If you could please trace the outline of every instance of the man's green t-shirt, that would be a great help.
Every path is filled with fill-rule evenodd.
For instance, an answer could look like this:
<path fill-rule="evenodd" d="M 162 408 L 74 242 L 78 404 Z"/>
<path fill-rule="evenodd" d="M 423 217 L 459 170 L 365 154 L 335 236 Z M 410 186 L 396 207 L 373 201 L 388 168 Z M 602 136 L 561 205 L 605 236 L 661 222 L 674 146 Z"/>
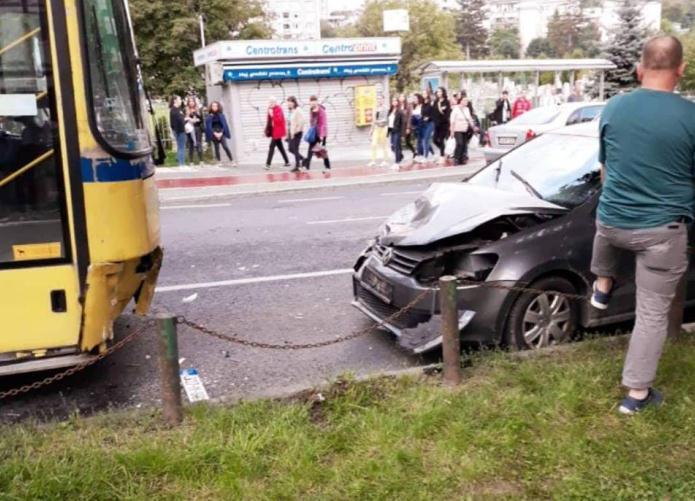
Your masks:
<path fill-rule="evenodd" d="M 671 223 L 682 217 L 693 220 L 695 197 L 695 104 L 673 93 L 640 89 L 630 93 L 614 97 L 605 106 L 600 122 L 600 146 L 599 161 L 606 166 L 606 176 L 598 208 L 598 219 L 604 225 L 627 229 L 651 228 Z"/>

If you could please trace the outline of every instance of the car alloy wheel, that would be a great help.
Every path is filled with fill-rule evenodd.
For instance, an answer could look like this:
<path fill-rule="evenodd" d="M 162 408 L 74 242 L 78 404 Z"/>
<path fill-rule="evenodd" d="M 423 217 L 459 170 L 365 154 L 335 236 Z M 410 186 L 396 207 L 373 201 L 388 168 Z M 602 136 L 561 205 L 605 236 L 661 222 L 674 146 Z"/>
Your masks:
<path fill-rule="evenodd" d="M 576 294 L 576 290 L 572 283 L 562 277 L 546 277 L 532 284 L 531 288 L 546 291 L 541 293 L 524 293 L 516 299 L 512 307 L 506 324 L 505 335 L 506 344 L 515 350 L 539 349 L 552 345 L 570 341 L 574 336 L 577 327 L 579 314 L 579 304 L 576 300 L 567 298 L 564 294 Z"/>
<path fill-rule="evenodd" d="M 567 341 L 570 337 L 573 330 L 571 320 L 571 307 L 568 299 L 555 292 L 546 292 L 535 297 L 527 308 L 523 320 L 523 335 L 526 345 L 531 348 L 540 348 Z"/>

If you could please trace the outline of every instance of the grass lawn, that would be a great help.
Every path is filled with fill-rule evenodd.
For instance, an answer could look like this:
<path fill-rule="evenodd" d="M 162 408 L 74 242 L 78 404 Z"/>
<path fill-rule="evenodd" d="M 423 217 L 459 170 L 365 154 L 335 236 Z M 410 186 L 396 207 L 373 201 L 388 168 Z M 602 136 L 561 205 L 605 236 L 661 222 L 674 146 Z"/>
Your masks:
<path fill-rule="evenodd" d="M 305 400 L 248 402 L 231 407 L 190 406 L 184 425 L 175 430 L 163 429 L 154 411 L 123 412 L 55 424 L 7 426 L 0 435 L 0 498 L 7 499 L 410 499 L 568 498 L 603 499 L 694 499 L 695 489 L 695 338 L 687 335 L 666 350 L 658 384 L 666 393 L 665 407 L 630 419 L 616 414 L 624 340 L 592 340 L 536 357 L 520 358 L 501 353 L 476 354 L 462 386 L 452 391 L 439 385 L 439 377 L 374 380 L 360 383 L 345 381 L 336 383 L 320 403 Z"/>

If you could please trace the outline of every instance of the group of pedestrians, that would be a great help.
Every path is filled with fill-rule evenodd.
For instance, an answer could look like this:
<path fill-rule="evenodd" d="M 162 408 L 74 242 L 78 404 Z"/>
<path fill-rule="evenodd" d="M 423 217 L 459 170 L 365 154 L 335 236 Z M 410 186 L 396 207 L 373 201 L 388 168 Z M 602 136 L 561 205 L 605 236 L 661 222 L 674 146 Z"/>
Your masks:
<path fill-rule="evenodd" d="M 276 98 L 270 98 L 268 107 L 266 121 L 265 134 L 270 140 L 265 169 L 270 170 L 276 149 L 280 152 L 285 167 L 293 167 L 290 172 L 299 172 L 301 168 L 310 169 L 312 158 L 316 156 L 322 159 L 326 171 L 332 168 L 326 147 L 328 132 L 327 114 L 325 108 L 319 101 L 318 96 L 311 96 L 309 100 L 309 109 L 308 122 L 296 97 L 291 96 L 286 99 L 289 114 L 288 118 Z M 294 157 L 294 166 L 290 161 L 282 140 L 288 142 L 288 150 Z M 307 143 L 306 157 L 301 154 L 301 142 Z"/>
<path fill-rule="evenodd" d="M 176 144 L 178 166 L 184 166 L 186 162 L 186 150 L 188 150 L 188 163 L 193 164 L 196 154 L 199 162 L 203 163 L 203 136 L 213 147 L 216 160 L 221 162 L 220 148 L 224 151 L 231 166 L 237 166 L 227 142 L 231 137 L 231 132 L 221 104 L 217 101 L 212 101 L 206 111 L 195 96 L 191 95 L 186 98 L 185 106 L 180 96 L 173 96 L 169 103 L 170 112 L 169 121 Z"/>
<path fill-rule="evenodd" d="M 450 97 L 446 89 L 440 86 L 434 94 L 428 90 L 408 96 L 402 94 L 392 99 L 387 113 L 377 111 L 371 133 L 372 158 L 369 166 L 375 166 L 380 159 L 382 167 L 388 165 L 387 152 L 384 146 L 388 144 L 395 160 L 393 168 L 398 170 L 404 161 L 404 148 L 412 153 L 412 160 L 417 163 L 423 163 L 435 160 L 443 165 L 450 156 L 458 166 L 468 162 L 468 145 L 475 134 L 480 132 L 480 123 L 469 100 L 465 91 L 456 92 Z"/>

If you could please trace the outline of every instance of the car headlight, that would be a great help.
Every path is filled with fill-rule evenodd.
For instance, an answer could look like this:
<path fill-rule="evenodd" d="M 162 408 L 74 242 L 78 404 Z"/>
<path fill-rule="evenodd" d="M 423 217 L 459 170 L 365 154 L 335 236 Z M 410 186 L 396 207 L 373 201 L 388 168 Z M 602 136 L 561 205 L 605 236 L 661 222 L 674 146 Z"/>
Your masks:
<path fill-rule="evenodd" d="M 499 258 L 496 254 L 466 254 L 459 259 L 452 270 L 454 274 L 458 277 L 476 281 L 483 281 L 487 278 L 494 268 Z"/>

